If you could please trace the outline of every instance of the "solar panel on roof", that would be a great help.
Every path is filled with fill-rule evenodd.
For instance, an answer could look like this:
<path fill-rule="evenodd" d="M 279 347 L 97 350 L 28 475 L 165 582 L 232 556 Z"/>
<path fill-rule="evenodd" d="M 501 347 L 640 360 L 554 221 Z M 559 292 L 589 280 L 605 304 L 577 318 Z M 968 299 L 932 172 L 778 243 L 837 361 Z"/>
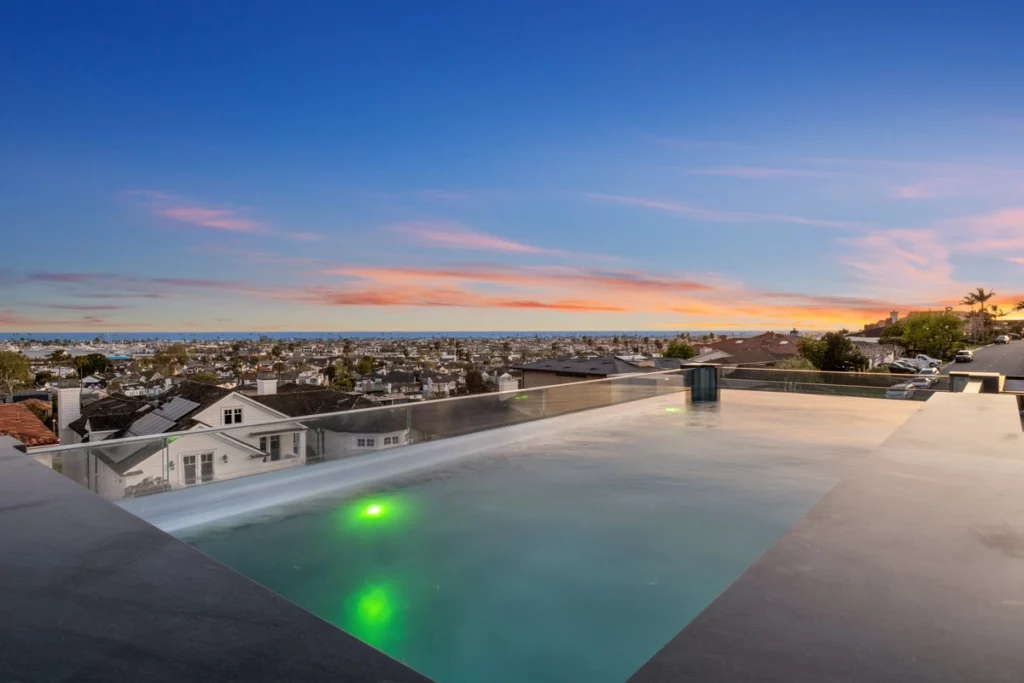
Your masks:
<path fill-rule="evenodd" d="M 140 436 L 145 435 L 162 433 L 174 426 L 175 422 L 159 415 L 155 413 L 151 413 L 144 416 L 134 422 L 128 430 L 132 435 Z"/>
<path fill-rule="evenodd" d="M 153 413 L 172 421 L 176 421 L 196 408 L 200 407 L 200 404 L 180 397 L 176 397 Z"/>

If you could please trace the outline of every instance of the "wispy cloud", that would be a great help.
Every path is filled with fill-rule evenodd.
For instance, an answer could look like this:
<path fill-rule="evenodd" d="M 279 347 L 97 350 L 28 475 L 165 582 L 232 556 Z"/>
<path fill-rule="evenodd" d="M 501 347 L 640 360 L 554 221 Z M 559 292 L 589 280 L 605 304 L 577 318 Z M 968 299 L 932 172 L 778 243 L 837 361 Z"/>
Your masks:
<path fill-rule="evenodd" d="M 458 223 L 444 222 L 412 222 L 393 226 L 393 230 L 407 235 L 418 244 L 425 246 L 478 251 L 491 251 L 524 254 L 566 255 L 566 252 L 554 249 L 550 249 L 515 241 L 476 231 Z"/>
<path fill-rule="evenodd" d="M 54 330 L 87 331 L 103 329 L 145 329 L 150 328 L 151 324 L 147 322 L 110 320 L 91 315 L 86 315 L 79 318 L 69 319 L 50 319 L 35 317 L 23 314 L 10 309 L 0 310 L 0 328 L 12 331 L 19 330 Z"/>
<path fill-rule="evenodd" d="M 276 237 L 301 241 L 310 241 L 324 239 L 324 235 L 307 231 L 288 231 L 277 228 L 264 221 L 257 220 L 248 216 L 252 209 L 248 207 L 235 207 L 213 206 L 188 200 L 177 194 L 152 190 L 130 190 L 122 193 L 122 196 L 142 200 L 150 213 L 179 224 L 200 228 L 244 234 Z"/>
<path fill-rule="evenodd" d="M 862 222 L 826 220 L 781 214 L 720 211 L 667 201 L 602 193 L 582 193 L 582 196 L 602 202 L 636 206 L 667 212 L 693 219 L 714 222 L 737 223 L 783 223 L 842 229 L 863 228 L 868 226 Z"/>
<path fill-rule="evenodd" d="M 175 206 L 158 209 L 157 213 L 173 220 L 192 225 L 236 232 L 259 233 L 266 231 L 264 224 L 238 215 L 246 209 L 215 209 L 197 206 Z"/>
<path fill-rule="evenodd" d="M 722 176 L 754 179 L 761 178 L 811 177 L 829 177 L 836 174 L 818 170 L 803 169 L 737 166 L 725 166 L 725 167 L 690 169 L 686 172 L 693 175 Z"/>
<path fill-rule="evenodd" d="M 43 308 L 55 310 L 62 310 L 86 312 L 124 310 L 126 307 L 118 305 L 89 305 L 85 304 L 81 305 L 73 304 L 35 304 L 35 308 Z"/>

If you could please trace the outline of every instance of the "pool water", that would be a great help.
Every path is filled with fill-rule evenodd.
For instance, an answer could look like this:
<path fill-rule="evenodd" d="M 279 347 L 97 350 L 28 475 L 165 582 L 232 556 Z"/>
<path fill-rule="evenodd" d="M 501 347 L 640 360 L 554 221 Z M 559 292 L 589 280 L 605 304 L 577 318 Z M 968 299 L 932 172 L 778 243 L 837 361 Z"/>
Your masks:
<path fill-rule="evenodd" d="M 440 683 L 622 683 L 744 571 L 833 486 L 866 449 L 840 442 L 809 449 L 806 437 L 765 423 L 725 433 L 719 406 L 701 410 L 659 398 L 644 409 L 577 423 L 566 418 L 567 428 L 555 438 L 494 448 L 468 461 L 405 479 L 388 481 L 354 495 L 326 497 L 273 511 L 272 515 L 242 525 L 184 536 L 196 547 Z"/>

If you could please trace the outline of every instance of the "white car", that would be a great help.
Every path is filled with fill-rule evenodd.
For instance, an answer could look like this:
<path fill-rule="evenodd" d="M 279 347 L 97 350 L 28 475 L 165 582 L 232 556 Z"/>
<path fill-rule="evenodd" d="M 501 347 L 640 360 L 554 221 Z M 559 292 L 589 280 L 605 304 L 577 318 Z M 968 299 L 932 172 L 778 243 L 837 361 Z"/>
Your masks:
<path fill-rule="evenodd" d="M 994 344 L 1009 344 L 1011 339 L 1008 335 L 999 335 L 994 340 Z"/>
<path fill-rule="evenodd" d="M 937 377 L 925 376 L 918 375 L 907 382 L 907 384 L 913 385 L 917 390 L 926 390 L 931 388 L 937 381 Z"/>
<path fill-rule="evenodd" d="M 925 364 L 929 367 L 937 367 L 942 365 L 942 360 L 928 356 L 924 354 L 919 354 L 915 356 L 915 360 Z"/>
<path fill-rule="evenodd" d="M 886 391 L 885 397 L 891 399 L 913 399 L 916 388 L 912 383 L 908 382 L 891 386 Z"/>
<path fill-rule="evenodd" d="M 957 363 L 966 362 L 973 362 L 974 356 L 973 351 L 966 349 L 962 349 L 956 353 L 955 360 Z"/>
<path fill-rule="evenodd" d="M 935 367 L 930 367 L 926 368 L 919 369 L 918 375 L 926 376 L 935 378 L 937 382 L 937 380 L 940 375 L 939 369 Z"/>

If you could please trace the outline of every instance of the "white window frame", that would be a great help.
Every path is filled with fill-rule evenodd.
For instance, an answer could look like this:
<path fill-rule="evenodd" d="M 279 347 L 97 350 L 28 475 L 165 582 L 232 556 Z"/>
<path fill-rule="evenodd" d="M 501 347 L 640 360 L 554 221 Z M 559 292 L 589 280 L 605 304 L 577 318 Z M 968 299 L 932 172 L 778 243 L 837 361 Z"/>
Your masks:
<path fill-rule="evenodd" d="M 243 418 L 243 409 L 240 407 L 235 407 L 231 408 L 224 408 L 222 412 L 223 425 L 242 424 Z"/>
<path fill-rule="evenodd" d="M 301 441 L 301 437 L 299 432 L 294 432 L 292 440 L 292 449 L 294 455 L 300 455 Z"/>

